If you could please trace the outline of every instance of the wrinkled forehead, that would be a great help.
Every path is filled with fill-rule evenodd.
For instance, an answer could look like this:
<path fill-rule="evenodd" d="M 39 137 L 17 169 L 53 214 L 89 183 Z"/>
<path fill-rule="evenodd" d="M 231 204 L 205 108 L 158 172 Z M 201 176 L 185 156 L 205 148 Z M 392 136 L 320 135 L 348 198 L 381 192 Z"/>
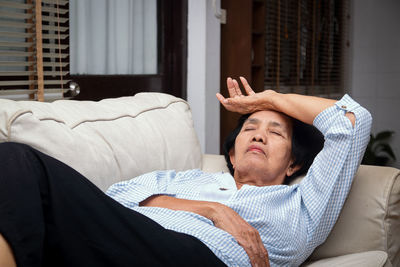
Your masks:
<path fill-rule="evenodd" d="M 279 126 L 291 132 L 292 128 L 292 118 L 282 113 L 275 111 L 269 110 L 265 110 L 263 111 L 259 111 L 255 112 L 248 117 L 244 124 L 253 123 L 260 123 L 270 125 L 274 125 Z"/>

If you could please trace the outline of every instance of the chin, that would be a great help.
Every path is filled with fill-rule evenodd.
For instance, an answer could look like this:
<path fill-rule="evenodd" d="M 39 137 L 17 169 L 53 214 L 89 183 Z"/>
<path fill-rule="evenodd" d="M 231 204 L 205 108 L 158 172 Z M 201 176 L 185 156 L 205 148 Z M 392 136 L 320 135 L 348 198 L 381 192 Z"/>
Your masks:
<path fill-rule="evenodd" d="M 248 166 L 252 168 L 264 168 L 269 165 L 264 155 L 257 154 L 253 154 L 249 157 L 248 157 L 244 160 L 242 165 Z"/>
<path fill-rule="evenodd" d="M 266 163 L 264 162 L 255 163 L 257 162 L 251 161 L 253 162 L 245 162 L 242 164 L 236 167 L 235 171 L 237 171 L 242 174 L 248 174 L 252 173 L 260 175 L 260 176 L 268 172 L 267 171 L 265 167 L 266 167 Z"/>

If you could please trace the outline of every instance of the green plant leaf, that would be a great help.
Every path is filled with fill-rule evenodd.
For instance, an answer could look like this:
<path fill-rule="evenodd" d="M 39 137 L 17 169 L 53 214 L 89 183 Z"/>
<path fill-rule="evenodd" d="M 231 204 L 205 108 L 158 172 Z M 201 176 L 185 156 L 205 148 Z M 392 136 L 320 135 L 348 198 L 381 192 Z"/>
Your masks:
<path fill-rule="evenodd" d="M 373 151 L 366 151 L 362 160 L 361 164 L 366 165 L 374 165 L 376 161 L 375 159 L 376 159 L 375 155 L 371 152 Z"/>
<path fill-rule="evenodd" d="M 389 145 L 385 143 L 382 143 L 377 145 L 375 150 L 377 154 L 383 152 L 387 153 L 390 157 L 391 159 L 396 160 L 396 157 L 392 149 Z"/>
<path fill-rule="evenodd" d="M 386 166 L 389 160 L 389 158 L 387 157 L 382 156 L 377 156 L 379 157 L 376 157 L 374 166 L 375 165 L 382 166 Z"/>
<path fill-rule="evenodd" d="M 377 133 L 375 137 L 376 141 L 380 140 L 379 141 L 387 139 L 391 137 L 394 133 L 393 131 L 383 131 L 378 133 Z"/>
<path fill-rule="evenodd" d="M 372 143 L 374 143 L 375 139 L 374 135 L 372 134 L 370 134 L 370 137 L 369 144 Z"/>
<path fill-rule="evenodd" d="M 362 160 L 362 164 L 369 165 L 379 165 L 384 166 L 388 163 L 390 159 L 396 160 L 395 154 L 389 144 L 387 139 L 388 139 L 395 133 L 392 131 L 386 130 L 388 131 L 383 131 L 376 134 L 377 135 L 370 134 L 370 139 L 365 152 L 364 156 Z"/>
<path fill-rule="evenodd" d="M 371 152 L 369 153 L 373 153 L 373 149 L 372 148 L 375 142 L 375 139 L 373 135 L 371 134 L 370 133 L 370 138 L 366 148 L 366 153 Z"/>

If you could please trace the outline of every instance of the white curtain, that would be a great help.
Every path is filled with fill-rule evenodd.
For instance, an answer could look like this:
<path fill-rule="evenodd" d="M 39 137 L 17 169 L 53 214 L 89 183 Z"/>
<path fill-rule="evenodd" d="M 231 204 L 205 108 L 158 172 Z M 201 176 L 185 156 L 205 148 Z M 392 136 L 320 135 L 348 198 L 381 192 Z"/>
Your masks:
<path fill-rule="evenodd" d="M 71 74 L 153 74 L 157 73 L 157 7 L 156 0 L 70 0 L 70 68 Z"/>

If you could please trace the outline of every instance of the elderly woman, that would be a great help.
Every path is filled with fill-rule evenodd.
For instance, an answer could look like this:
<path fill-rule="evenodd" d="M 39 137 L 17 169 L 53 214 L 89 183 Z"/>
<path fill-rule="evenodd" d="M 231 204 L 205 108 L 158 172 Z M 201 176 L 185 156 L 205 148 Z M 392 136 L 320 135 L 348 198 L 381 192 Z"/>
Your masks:
<path fill-rule="evenodd" d="M 226 156 L 231 173 L 205 173 L 199 170 L 190 170 L 177 173 L 173 171 L 158 171 L 112 185 L 107 191 L 107 196 L 82 176 L 64 164 L 26 146 L 18 144 L 0 144 L 0 265 L 37 266 L 267 266 L 298 266 L 324 241 L 335 223 L 346 197 L 368 141 L 371 124 L 370 114 L 347 95 L 338 101 L 292 94 L 281 94 L 270 90 L 255 94 L 245 79 L 241 78 L 247 95 L 242 94 L 236 81 L 228 78 L 229 99 L 217 94 L 219 101 L 229 110 L 245 114 L 225 144 Z M 307 171 L 306 177 L 298 184 L 288 185 L 289 181 Z M 313 128 L 312 124 L 322 133 L 323 137 Z M 319 139 L 323 148 L 320 152 Z"/>

